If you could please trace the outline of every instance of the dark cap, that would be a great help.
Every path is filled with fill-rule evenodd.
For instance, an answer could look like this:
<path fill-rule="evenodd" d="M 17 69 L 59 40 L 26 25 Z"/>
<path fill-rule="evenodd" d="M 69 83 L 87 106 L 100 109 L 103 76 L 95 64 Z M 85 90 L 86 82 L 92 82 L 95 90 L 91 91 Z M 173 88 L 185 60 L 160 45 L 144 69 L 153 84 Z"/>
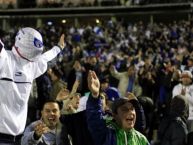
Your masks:
<path fill-rule="evenodd" d="M 112 107 L 112 111 L 113 113 L 117 113 L 117 109 L 121 106 L 128 102 L 132 104 L 135 109 L 139 104 L 138 100 L 133 99 L 131 100 L 127 99 L 129 98 L 120 98 L 118 99 L 117 99 L 113 102 Z"/>

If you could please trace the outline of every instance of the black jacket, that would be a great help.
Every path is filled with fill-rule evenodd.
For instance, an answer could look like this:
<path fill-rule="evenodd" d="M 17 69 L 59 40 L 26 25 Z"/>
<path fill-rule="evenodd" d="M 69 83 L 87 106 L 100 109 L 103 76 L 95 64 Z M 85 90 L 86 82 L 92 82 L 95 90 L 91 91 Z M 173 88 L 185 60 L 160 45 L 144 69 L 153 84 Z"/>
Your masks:
<path fill-rule="evenodd" d="M 180 96 L 176 96 L 172 99 L 170 107 L 170 114 L 166 118 L 161 121 L 158 131 L 158 137 L 161 143 L 159 144 L 162 145 L 186 145 L 187 136 L 188 132 L 186 123 L 188 116 L 189 106 L 188 108 L 188 103 L 185 97 L 178 95 Z"/>

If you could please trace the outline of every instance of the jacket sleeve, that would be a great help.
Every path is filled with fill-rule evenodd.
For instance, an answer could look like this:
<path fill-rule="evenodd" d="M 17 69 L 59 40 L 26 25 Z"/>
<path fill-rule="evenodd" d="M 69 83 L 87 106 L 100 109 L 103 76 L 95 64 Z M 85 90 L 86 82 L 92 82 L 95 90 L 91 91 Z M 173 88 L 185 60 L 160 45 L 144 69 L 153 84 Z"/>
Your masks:
<path fill-rule="evenodd" d="M 105 121 L 103 118 L 102 113 L 101 105 L 101 101 L 98 97 L 97 99 L 93 97 L 90 95 L 87 102 L 86 110 L 87 116 L 88 128 L 90 132 L 95 143 L 95 145 L 101 145 L 105 143 L 105 139 L 107 135 L 108 130 L 107 129 Z"/>
<path fill-rule="evenodd" d="M 4 65 L 7 55 L 6 51 L 5 50 L 4 45 L 0 39 L 0 70 L 1 70 L 3 65 Z"/>
<path fill-rule="evenodd" d="M 54 46 L 53 48 L 46 52 L 42 54 L 42 55 L 38 61 L 37 61 L 35 65 L 36 65 L 35 67 L 35 71 L 34 78 L 36 78 L 43 74 L 47 69 L 47 62 L 48 62 L 54 59 L 61 51 L 61 50 L 58 46 Z"/>
<path fill-rule="evenodd" d="M 187 129 L 185 123 L 182 123 L 184 122 L 178 119 L 173 119 L 169 117 L 168 117 L 164 119 L 161 123 L 158 130 L 158 137 L 161 142 L 160 145 L 184 145 L 186 140 L 187 133 Z"/>
<path fill-rule="evenodd" d="M 182 122 L 177 121 L 179 122 L 175 122 L 171 124 L 173 124 L 171 128 L 172 128 L 173 131 L 172 132 L 170 141 L 170 145 L 184 145 L 186 140 L 187 132 L 187 130 L 185 128 L 186 124 L 185 126 Z"/>
<path fill-rule="evenodd" d="M 27 127 L 26 128 L 23 135 L 21 139 L 21 145 L 38 145 L 38 143 L 43 139 L 40 138 L 39 140 L 35 140 L 33 136 L 34 136 L 34 127 L 33 126 L 35 125 L 32 124 Z"/>
<path fill-rule="evenodd" d="M 117 79 L 120 80 L 122 76 L 123 76 L 125 72 L 119 72 L 116 70 L 112 71 L 110 71 L 111 75 Z"/>
<path fill-rule="evenodd" d="M 58 46 L 54 46 L 53 48 L 49 50 L 42 54 L 41 59 L 42 59 L 47 62 L 48 62 L 55 58 L 61 51 L 61 50 Z"/>

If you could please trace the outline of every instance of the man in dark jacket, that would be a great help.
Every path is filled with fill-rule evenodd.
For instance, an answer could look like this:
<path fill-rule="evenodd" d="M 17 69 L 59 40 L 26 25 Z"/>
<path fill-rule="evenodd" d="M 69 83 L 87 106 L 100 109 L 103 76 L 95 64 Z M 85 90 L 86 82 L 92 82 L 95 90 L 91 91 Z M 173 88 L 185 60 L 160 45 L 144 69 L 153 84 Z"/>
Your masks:
<path fill-rule="evenodd" d="M 178 95 L 172 99 L 170 109 L 170 114 L 164 119 L 162 121 L 159 127 L 158 132 L 158 137 L 160 141 L 159 145 L 184 145 L 186 144 L 187 132 L 188 134 L 186 122 L 188 117 L 188 112 L 189 112 L 187 99 L 184 96 Z"/>

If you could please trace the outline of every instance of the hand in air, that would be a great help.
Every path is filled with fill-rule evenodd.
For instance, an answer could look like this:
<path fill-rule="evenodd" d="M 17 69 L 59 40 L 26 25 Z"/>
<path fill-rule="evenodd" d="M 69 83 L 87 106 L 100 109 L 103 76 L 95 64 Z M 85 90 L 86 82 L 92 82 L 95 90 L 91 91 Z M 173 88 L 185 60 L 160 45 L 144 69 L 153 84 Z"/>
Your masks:
<path fill-rule="evenodd" d="M 90 70 L 88 76 L 88 78 L 87 78 L 89 90 L 90 90 L 93 96 L 93 97 L 97 98 L 99 96 L 100 84 L 99 80 L 95 72 Z"/>
<path fill-rule="evenodd" d="M 65 39 L 64 41 L 65 37 L 65 36 L 66 35 L 62 34 L 58 43 L 59 47 L 63 50 L 66 44 L 65 43 Z"/>
<path fill-rule="evenodd" d="M 34 131 L 36 138 L 38 138 L 39 139 L 43 134 L 48 132 L 49 131 L 51 130 L 46 126 L 47 125 L 42 122 L 38 122 L 35 126 Z"/>

